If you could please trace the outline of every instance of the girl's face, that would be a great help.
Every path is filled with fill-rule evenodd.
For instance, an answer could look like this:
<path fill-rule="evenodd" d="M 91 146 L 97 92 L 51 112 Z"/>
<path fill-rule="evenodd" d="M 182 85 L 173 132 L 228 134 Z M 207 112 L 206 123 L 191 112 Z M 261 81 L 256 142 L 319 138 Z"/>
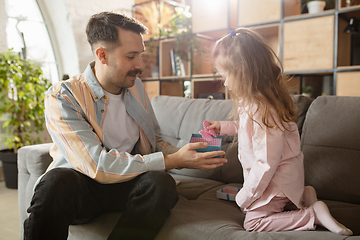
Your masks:
<path fill-rule="evenodd" d="M 215 66 L 218 72 L 224 79 L 224 86 L 231 90 L 232 86 L 233 75 L 229 75 L 229 71 L 228 70 L 224 68 L 225 62 L 226 61 L 224 56 L 223 55 L 219 55 L 216 59 L 215 62 Z"/>

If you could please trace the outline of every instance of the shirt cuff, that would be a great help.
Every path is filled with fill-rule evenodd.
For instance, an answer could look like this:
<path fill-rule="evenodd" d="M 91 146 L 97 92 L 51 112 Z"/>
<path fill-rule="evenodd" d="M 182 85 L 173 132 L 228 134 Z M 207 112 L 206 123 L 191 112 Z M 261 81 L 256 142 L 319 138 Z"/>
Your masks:
<path fill-rule="evenodd" d="M 145 162 L 147 166 L 147 170 L 150 171 L 154 171 L 165 170 L 164 156 L 162 152 L 158 152 L 150 154 L 144 156 L 145 158 Z"/>
<path fill-rule="evenodd" d="M 231 121 L 220 121 L 220 135 L 223 136 L 235 136 L 237 135 L 237 131 L 235 122 Z"/>

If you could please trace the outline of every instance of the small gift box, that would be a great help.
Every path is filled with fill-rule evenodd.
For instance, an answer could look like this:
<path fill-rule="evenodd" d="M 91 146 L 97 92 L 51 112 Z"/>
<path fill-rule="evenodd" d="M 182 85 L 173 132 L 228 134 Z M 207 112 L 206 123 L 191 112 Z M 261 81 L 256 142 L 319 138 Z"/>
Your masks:
<path fill-rule="evenodd" d="M 226 186 L 226 187 L 219 189 L 216 193 L 217 198 L 226 200 L 235 201 L 235 198 L 237 194 L 241 189 L 242 188 L 236 187 Z"/>
<path fill-rule="evenodd" d="M 200 149 L 196 149 L 197 152 L 207 152 L 216 151 L 220 151 L 222 146 L 222 136 L 212 137 L 212 139 L 210 140 L 205 139 L 200 135 L 202 134 L 192 134 L 190 141 L 190 143 L 204 142 L 208 143 L 208 146 L 206 148 Z"/>

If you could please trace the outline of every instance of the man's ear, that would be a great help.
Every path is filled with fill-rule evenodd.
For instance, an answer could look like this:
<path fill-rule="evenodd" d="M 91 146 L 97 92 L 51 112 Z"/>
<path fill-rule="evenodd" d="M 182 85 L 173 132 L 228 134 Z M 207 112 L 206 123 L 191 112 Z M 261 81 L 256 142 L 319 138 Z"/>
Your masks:
<path fill-rule="evenodd" d="M 98 47 L 95 51 L 95 54 L 99 61 L 104 64 L 107 64 L 108 60 L 108 52 L 106 48 L 102 47 Z"/>

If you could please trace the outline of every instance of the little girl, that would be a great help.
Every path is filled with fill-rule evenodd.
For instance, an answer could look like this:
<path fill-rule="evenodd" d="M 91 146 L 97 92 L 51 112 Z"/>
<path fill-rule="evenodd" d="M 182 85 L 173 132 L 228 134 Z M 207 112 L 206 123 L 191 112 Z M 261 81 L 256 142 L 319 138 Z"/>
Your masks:
<path fill-rule="evenodd" d="M 274 52 L 257 33 L 249 29 L 242 28 L 232 32 L 218 41 L 214 47 L 213 56 L 216 69 L 225 80 L 224 85 L 228 87 L 236 104 L 235 115 L 239 116 L 239 121 L 209 121 L 210 125 L 208 129 L 214 129 L 217 134 L 223 135 L 238 136 L 238 156 L 244 170 L 244 185 L 236 197 L 236 203 L 246 215 L 243 227 L 248 231 L 277 231 L 300 230 L 314 230 L 317 224 L 321 225 L 333 232 L 344 235 L 352 235 L 352 231 L 335 220 L 331 215 L 325 203 L 317 200 L 316 191 L 311 187 L 304 187 L 303 155 L 300 149 L 300 139 L 296 123 L 296 114 L 291 97 L 285 85 L 285 78 L 282 72 L 282 65 Z M 285 210 L 294 209 L 290 211 Z"/>

